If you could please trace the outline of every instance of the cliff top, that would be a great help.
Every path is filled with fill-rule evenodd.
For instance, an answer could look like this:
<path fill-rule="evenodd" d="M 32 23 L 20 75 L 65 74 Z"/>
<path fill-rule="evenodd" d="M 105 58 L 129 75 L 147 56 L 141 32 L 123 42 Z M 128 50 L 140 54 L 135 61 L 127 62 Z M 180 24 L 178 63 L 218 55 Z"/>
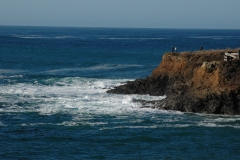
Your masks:
<path fill-rule="evenodd" d="M 153 71 L 152 76 L 156 76 L 158 75 L 167 73 L 172 72 L 178 72 L 185 67 L 192 66 L 198 67 L 202 65 L 205 62 L 212 62 L 216 61 L 219 62 L 223 62 L 224 60 L 224 54 L 227 53 L 233 53 L 238 52 L 239 49 L 240 51 L 240 48 L 236 49 L 216 50 L 215 50 L 193 51 L 195 52 L 180 52 L 178 53 L 168 52 L 163 55 L 162 61 L 158 67 Z M 171 65 L 171 62 L 174 62 L 174 64 L 172 63 Z"/>

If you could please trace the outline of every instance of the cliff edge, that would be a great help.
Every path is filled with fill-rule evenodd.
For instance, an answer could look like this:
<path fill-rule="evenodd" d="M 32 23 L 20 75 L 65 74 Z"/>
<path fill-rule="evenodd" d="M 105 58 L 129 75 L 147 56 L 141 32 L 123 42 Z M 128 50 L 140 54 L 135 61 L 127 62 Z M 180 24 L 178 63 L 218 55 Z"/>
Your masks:
<path fill-rule="evenodd" d="M 140 101 L 144 107 L 149 107 L 168 110 L 176 110 L 184 112 L 189 112 L 213 114 L 217 114 L 240 115 L 240 60 L 223 61 L 225 53 L 233 53 L 238 52 L 239 49 L 233 50 L 228 50 L 211 50 L 191 52 L 171 53 L 167 53 L 163 55 L 161 64 L 154 70 L 150 76 L 144 79 L 138 79 L 134 81 L 126 82 L 126 84 L 114 88 L 114 89 L 107 91 L 108 93 L 123 94 L 147 94 L 157 96 L 161 96 L 165 95 L 167 96 L 164 100 L 156 101 Z"/>

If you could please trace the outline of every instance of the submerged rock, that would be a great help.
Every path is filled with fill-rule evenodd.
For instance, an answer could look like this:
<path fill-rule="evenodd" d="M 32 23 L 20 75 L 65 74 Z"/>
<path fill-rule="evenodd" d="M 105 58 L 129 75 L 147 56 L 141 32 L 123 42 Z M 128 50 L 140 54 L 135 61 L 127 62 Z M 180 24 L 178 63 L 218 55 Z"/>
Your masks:
<path fill-rule="evenodd" d="M 159 101 L 151 101 L 153 102 L 141 101 L 143 106 L 168 110 L 175 110 L 185 112 L 190 112 L 214 114 L 219 114 L 240 115 L 240 60 L 228 61 L 223 61 L 225 51 L 226 52 L 236 52 L 239 50 L 211 50 L 209 51 L 188 52 L 176 53 L 167 53 L 163 55 L 162 61 L 158 67 L 154 70 L 150 76 L 144 79 L 139 79 L 132 81 L 108 91 L 108 93 L 121 94 L 146 94 L 158 96 L 167 95 L 166 99 Z"/>

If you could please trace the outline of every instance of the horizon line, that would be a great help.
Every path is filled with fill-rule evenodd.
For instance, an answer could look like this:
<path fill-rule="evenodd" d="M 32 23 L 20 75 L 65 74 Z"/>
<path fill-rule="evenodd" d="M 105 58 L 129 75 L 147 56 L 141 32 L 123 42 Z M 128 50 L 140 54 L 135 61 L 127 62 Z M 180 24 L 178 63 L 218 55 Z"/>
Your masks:
<path fill-rule="evenodd" d="M 167 27 L 102 27 L 104 26 L 100 27 L 96 27 L 98 26 L 93 27 L 87 26 L 89 27 L 79 26 L 62 26 L 40 25 L 0 25 L 0 27 L 41 27 L 58 28 L 98 28 L 115 29 L 177 29 L 182 30 L 180 29 L 185 30 L 189 29 L 196 30 L 240 30 L 239 28 L 183 28 L 171 27 L 165 28 Z"/>

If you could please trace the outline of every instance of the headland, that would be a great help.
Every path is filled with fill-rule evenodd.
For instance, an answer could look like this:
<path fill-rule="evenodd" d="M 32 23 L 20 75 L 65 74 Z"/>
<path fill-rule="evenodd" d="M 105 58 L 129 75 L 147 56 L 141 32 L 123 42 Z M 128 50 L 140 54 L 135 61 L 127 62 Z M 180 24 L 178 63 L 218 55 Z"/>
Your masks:
<path fill-rule="evenodd" d="M 143 107 L 148 107 L 166 110 L 175 110 L 184 112 L 188 112 L 212 114 L 240 115 L 240 62 L 239 58 L 232 58 L 231 53 L 239 53 L 239 49 L 226 49 L 224 50 L 207 50 L 191 52 L 186 52 L 174 53 L 170 52 L 163 55 L 160 65 L 154 70 L 150 76 L 143 79 L 138 79 L 134 81 L 130 81 L 123 85 L 116 87 L 106 92 L 116 94 L 147 94 L 155 96 L 161 96 L 166 95 L 165 99 L 157 101 L 150 101 L 138 100 L 136 101 L 142 103 Z M 226 54 L 230 54 L 230 57 L 226 56 Z"/>

